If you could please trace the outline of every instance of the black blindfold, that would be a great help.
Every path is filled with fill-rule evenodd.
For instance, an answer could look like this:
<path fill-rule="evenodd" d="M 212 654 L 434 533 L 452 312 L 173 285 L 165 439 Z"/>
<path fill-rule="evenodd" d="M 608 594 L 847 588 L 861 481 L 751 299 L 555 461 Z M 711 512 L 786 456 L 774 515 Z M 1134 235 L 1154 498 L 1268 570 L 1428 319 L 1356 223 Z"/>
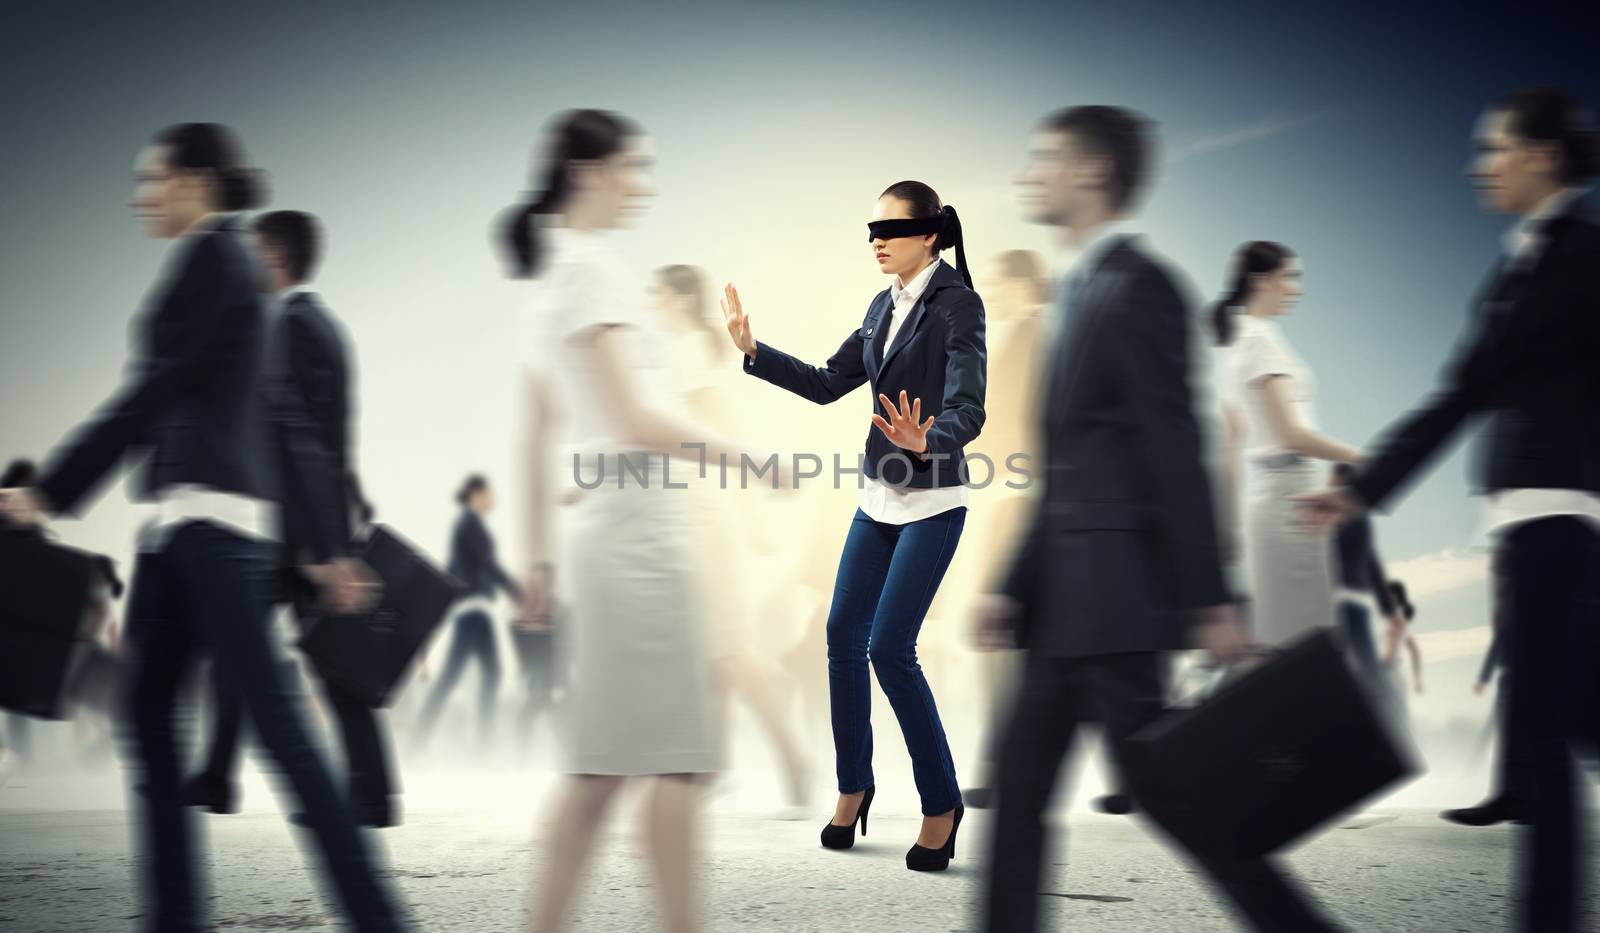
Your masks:
<path fill-rule="evenodd" d="M 883 220 L 868 223 L 869 241 L 879 239 L 887 240 L 906 237 L 938 234 L 944 229 L 945 219 L 943 213 L 923 218 Z"/>

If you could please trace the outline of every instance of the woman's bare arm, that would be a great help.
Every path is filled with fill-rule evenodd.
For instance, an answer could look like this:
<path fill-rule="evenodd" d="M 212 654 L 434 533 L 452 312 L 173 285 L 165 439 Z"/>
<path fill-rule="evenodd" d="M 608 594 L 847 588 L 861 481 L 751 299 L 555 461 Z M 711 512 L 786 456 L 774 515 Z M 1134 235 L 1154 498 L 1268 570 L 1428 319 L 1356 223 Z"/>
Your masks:
<path fill-rule="evenodd" d="M 1364 456 L 1359 449 L 1327 437 L 1313 430 L 1301 422 L 1294 408 L 1289 392 L 1291 376 L 1279 374 L 1267 376 L 1251 384 L 1250 389 L 1260 394 L 1268 427 L 1272 434 L 1285 449 L 1309 458 L 1344 463 L 1355 463 Z"/>

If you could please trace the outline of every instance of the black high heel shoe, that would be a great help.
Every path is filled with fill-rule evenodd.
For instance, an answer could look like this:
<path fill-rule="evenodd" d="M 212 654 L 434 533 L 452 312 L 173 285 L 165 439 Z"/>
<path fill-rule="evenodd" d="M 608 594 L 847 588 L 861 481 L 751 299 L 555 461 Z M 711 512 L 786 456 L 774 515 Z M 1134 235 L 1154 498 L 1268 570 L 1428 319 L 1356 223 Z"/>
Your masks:
<path fill-rule="evenodd" d="M 914 844 L 906 855 L 907 868 L 914 871 L 942 871 L 948 868 L 950 861 L 954 858 L 956 837 L 964 812 L 964 805 L 958 804 L 954 811 L 953 824 L 946 842 L 940 849 L 929 848 Z"/>
<path fill-rule="evenodd" d="M 849 825 L 836 825 L 829 822 L 821 832 L 821 843 L 823 847 L 833 849 L 848 849 L 854 845 L 856 828 L 859 823 L 862 837 L 866 836 L 867 815 L 875 793 L 875 785 L 866 788 L 855 819 Z"/>

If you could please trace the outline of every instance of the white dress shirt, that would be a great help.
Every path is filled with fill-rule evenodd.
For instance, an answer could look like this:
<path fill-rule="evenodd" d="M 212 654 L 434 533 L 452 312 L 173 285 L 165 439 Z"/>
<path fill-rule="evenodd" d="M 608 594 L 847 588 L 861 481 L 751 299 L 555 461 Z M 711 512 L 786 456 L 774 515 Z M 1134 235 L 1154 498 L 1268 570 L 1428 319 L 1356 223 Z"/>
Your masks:
<path fill-rule="evenodd" d="M 160 552 L 179 527 L 193 521 L 208 521 L 226 530 L 248 537 L 266 541 L 276 541 L 278 504 L 240 493 L 221 491 L 201 484 L 179 483 L 164 487 L 155 493 L 154 515 L 140 528 L 137 547 L 142 553 Z M 174 249 L 188 250 L 201 237 L 235 214 L 235 212 L 218 212 L 201 219 L 180 238 Z M 271 327 L 265 330 L 270 340 Z"/>
<path fill-rule="evenodd" d="M 1502 534 L 1514 526 L 1531 520 L 1560 516 L 1575 516 L 1587 519 L 1600 532 L 1600 497 L 1586 490 L 1537 488 L 1500 490 L 1490 496 L 1483 534 L 1490 536 Z M 1567 188 L 1550 196 L 1533 211 L 1521 219 L 1505 234 L 1504 243 L 1510 264 L 1528 266 L 1536 261 L 1545 244 L 1545 238 L 1539 231 L 1545 221 L 1566 209 L 1573 201 L 1587 193 L 1587 189 Z"/>
<path fill-rule="evenodd" d="M 968 490 L 964 484 L 923 489 L 907 487 L 901 488 L 868 476 L 860 492 L 858 504 L 861 510 L 876 522 L 901 525 L 924 519 L 968 504 Z M 884 335 L 885 357 L 893 346 L 900 327 L 922 295 L 933 273 L 942 262 L 936 258 L 903 287 L 897 275 L 890 285 L 891 315 Z M 949 458 L 935 462 L 942 476 L 955 473 L 957 467 Z M 879 390 L 894 404 L 898 404 L 898 389 L 882 385 Z M 901 450 L 907 457 L 913 459 L 918 455 Z"/>

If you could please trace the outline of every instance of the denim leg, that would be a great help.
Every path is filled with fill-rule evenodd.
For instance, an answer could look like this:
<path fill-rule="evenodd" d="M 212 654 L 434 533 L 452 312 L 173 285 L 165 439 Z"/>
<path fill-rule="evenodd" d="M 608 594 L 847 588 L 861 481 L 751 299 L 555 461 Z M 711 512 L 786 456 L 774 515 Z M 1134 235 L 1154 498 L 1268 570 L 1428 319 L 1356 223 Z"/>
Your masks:
<path fill-rule="evenodd" d="M 165 554 L 142 554 L 137 558 L 126 614 L 125 642 L 129 655 L 127 694 L 121 706 L 128 717 L 117 724 L 126 729 L 134 770 L 133 814 L 140 855 L 138 862 L 144 906 L 143 928 L 154 931 L 198 930 L 196 910 L 197 873 L 191 816 L 181 799 L 181 776 L 174 720 L 178 692 L 196 655 L 196 643 L 173 592 Z"/>
<path fill-rule="evenodd" d="M 916 656 L 916 641 L 926 615 L 956 549 L 964 523 L 966 508 L 958 508 L 900 527 L 887 576 L 874 615 L 868 653 L 879 682 L 894 711 L 910 756 L 924 816 L 950 812 L 961 800 L 953 760 L 932 693 Z"/>
<path fill-rule="evenodd" d="M 867 653 L 872 623 L 895 547 L 894 526 L 879 525 L 857 509 L 842 552 L 826 629 L 831 717 L 836 756 L 838 788 L 841 793 L 856 793 L 873 783 L 870 715 L 871 693 Z"/>
<path fill-rule="evenodd" d="M 198 523 L 183 527 L 169 543 L 164 557 L 170 561 L 176 591 L 181 593 L 186 621 L 208 642 L 218 674 L 236 687 L 252 729 L 294 792 L 338 895 L 345 916 L 356 930 L 372 933 L 399 929 L 389 895 L 377 878 L 375 866 L 350 809 L 313 744 L 291 683 L 286 682 L 269 634 L 276 586 L 275 547 Z"/>

